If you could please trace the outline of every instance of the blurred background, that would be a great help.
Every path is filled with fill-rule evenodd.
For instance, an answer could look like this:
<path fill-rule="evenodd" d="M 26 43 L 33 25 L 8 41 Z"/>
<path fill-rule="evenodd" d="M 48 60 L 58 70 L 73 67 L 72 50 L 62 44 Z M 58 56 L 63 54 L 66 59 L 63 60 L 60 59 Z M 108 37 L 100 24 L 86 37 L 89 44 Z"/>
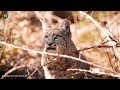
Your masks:
<path fill-rule="evenodd" d="M 0 40 L 8 43 L 11 44 L 22 47 L 34 50 L 42 51 L 42 32 L 41 23 L 34 13 L 34 11 L 0 11 Z M 71 29 L 72 35 L 72 39 L 78 50 L 83 48 L 87 48 L 96 45 L 98 45 L 106 40 L 106 38 L 103 34 L 95 25 L 92 21 L 78 11 L 40 11 L 40 13 L 48 22 L 51 26 L 55 26 L 59 24 L 61 20 L 70 16 Z M 24 65 L 27 67 L 20 68 L 9 74 L 14 75 L 26 75 L 33 72 L 39 67 L 40 67 L 40 63 L 41 55 L 39 54 L 27 51 L 24 51 L 20 49 L 16 49 L 12 47 L 7 46 L 0 44 L 0 76 L 1 76 L 6 72 L 12 68 L 18 65 Z M 111 36 L 119 42 L 120 38 L 120 11 L 85 11 L 88 15 L 92 16 L 103 28 L 105 27 L 109 29 L 110 30 L 105 32 L 110 32 Z M 80 51 L 87 59 L 89 61 L 96 64 L 112 69 L 110 62 L 110 61 L 114 61 L 114 54 L 111 48 L 91 48 L 93 49 L 89 49 Z M 36 79 L 42 79 L 44 78 L 44 74 L 42 68 L 38 69 L 31 78 Z M 119 51 L 120 51 L 118 47 L 117 49 Z M 109 45 L 109 43 L 106 44 Z M 5 77 L 8 78 L 10 77 Z"/>

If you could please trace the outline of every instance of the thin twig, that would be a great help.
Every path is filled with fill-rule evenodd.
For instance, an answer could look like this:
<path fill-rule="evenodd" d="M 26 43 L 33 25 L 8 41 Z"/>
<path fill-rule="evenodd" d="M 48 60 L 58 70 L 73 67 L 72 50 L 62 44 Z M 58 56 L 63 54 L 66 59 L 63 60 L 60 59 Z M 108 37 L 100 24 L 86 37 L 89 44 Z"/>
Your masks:
<path fill-rule="evenodd" d="M 101 48 L 112 48 L 114 46 L 106 45 L 95 45 L 93 46 L 84 48 L 77 50 L 79 51 L 88 50 L 88 49 Z M 120 47 L 120 45 L 115 45 L 115 47 Z"/>
<path fill-rule="evenodd" d="M 102 41 L 101 45 L 104 45 L 105 43 L 110 42 L 107 40 L 107 41 L 104 41 L 106 37 L 103 40 L 102 37 L 99 32 L 98 32 L 100 37 Z M 111 62 L 111 60 L 108 52 L 107 52 L 107 48 L 104 49 L 106 50 L 108 58 L 109 59 L 110 64 L 113 70 L 113 66 Z M 98 30 L 97 30 L 98 31 Z M 104 42 L 103 41 L 104 41 Z"/>
<path fill-rule="evenodd" d="M 104 25 L 104 27 L 109 31 L 109 33 L 111 33 L 116 40 L 113 40 L 118 43 L 119 41 L 116 36 L 110 30 L 107 26 Z M 96 18 L 96 20 L 100 22 L 99 19 Z M 112 39 L 110 38 L 112 42 L 113 38 Z M 109 36 L 112 37 L 109 35 Z M 117 40 L 117 41 L 116 41 Z"/>
<path fill-rule="evenodd" d="M 119 75 L 115 75 L 111 73 L 99 72 L 89 70 L 81 69 L 69 69 L 70 72 L 70 70 L 73 71 L 78 71 L 80 72 L 76 74 L 78 74 L 82 72 L 88 72 L 94 74 L 107 75 L 120 78 L 120 76 Z"/>
<path fill-rule="evenodd" d="M 106 35 L 107 40 L 109 40 L 111 45 L 112 45 L 114 51 L 117 58 L 120 60 L 120 57 L 115 47 L 110 38 L 102 27 L 89 15 L 82 11 L 79 11 L 79 12 L 89 18 L 99 29 L 100 31 L 101 29 L 102 33 Z"/>
<path fill-rule="evenodd" d="M 27 78 L 29 78 L 29 76 L 33 76 L 37 70 L 42 68 L 42 67 L 47 65 L 51 63 L 52 61 L 47 63 L 43 65 L 42 65 L 34 70 L 31 75 L 30 73 Z"/>

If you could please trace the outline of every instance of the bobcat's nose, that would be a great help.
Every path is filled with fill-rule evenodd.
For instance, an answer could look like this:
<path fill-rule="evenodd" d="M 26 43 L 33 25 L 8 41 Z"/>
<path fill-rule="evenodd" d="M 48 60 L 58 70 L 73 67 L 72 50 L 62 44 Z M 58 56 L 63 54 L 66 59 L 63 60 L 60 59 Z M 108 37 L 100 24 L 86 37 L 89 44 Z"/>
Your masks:
<path fill-rule="evenodd" d="M 56 44 L 55 44 L 51 42 L 47 42 L 47 47 L 46 45 L 47 49 L 48 50 L 56 50 Z"/>
<path fill-rule="evenodd" d="M 47 45 L 51 46 L 53 43 L 54 42 L 47 42 Z"/>
<path fill-rule="evenodd" d="M 51 41 L 50 43 L 50 41 L 48 42 L 47 43 L 48 46 L 53 46 L 53 47 L 57 45 L 55 43 Z"/>

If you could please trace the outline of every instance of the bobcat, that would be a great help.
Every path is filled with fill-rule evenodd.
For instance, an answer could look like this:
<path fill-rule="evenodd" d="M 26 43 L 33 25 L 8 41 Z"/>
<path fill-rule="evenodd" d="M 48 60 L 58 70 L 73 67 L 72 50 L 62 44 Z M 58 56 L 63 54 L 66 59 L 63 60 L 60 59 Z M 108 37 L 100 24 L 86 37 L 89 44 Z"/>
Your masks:
<path fill-rule="evenodd" d="M 44 51 L 51 53 L 55 53 L 59 54 L 68 55 L 71 53 L 70 57 L 71 56 L 79 58 L 79 53 L 74 53 L 77 51 L 76 47 L 71 39 L 70 23 L 69 22 L 67 19 L 63 19 L 61 23 L 55 28 L 54 29 L 50 27 L 51 26 L 44 21 L 45 20 L 41 20 L 43 29 L 43 37 Z M 89 69 L 89 65 L 78 61 L 62 57 L 51 56 L 49 55 L 44 54 L 41 61 L 41 65 L 43 65 L 44 72 L 46 80 L 47 79 L 77 79 L 84 78 L 84 74 L 83 76 L 82 71 L 80 74 L 76 74 L 75 75 L 76 71 L 70 71 L 67 69 L 79 69 L 79 68 L 83 69 L 87 69 L 87 70 Z M 45 64 L 48 63 L 50 64 Z M 50 62 L 52 63 L 49 63 Z"/>

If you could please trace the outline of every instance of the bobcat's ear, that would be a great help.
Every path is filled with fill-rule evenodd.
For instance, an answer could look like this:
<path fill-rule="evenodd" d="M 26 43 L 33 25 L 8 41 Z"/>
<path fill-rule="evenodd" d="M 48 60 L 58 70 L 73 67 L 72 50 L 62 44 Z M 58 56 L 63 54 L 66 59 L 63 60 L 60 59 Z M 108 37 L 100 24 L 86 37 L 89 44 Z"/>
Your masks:
<path fill-rule="evenodd" d="M 46 18 L 40 18 L 40 20 L 42 24 L 43 33 L 45 33 L 49 31 L 50 29 L 51 31 L 51 27 L 50 26 L 45 19 Z"/>
<path fill-rule="evenodd" d="M 66 19 L 64 19 L 60 24 L 58 28 L 62 31 L 67 35 L 71 36 L 70 25 L 69 21 Z"/>

